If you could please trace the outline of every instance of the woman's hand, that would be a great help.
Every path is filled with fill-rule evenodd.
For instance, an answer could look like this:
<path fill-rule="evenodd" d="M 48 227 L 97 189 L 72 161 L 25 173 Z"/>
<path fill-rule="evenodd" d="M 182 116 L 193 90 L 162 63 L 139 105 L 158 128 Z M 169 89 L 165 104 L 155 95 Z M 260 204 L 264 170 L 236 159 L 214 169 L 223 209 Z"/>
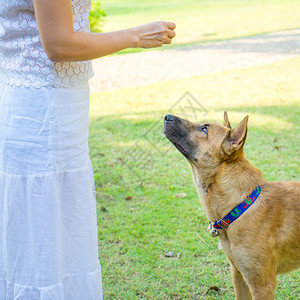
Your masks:
<path fill-rule="evenodd" d="M 137 39 L 136 47 L 145 48 L 161 47 L 164 44 L 171 44 L 172 40 L 176 35 L 174 31 L 176 25 L 171 22 L 158 21 L 142 25 L 132 28 L 134 33 Z"/>
<path fill-rule="evenodd" d="M 93 33 L 73 31 L 72 0 L 33 0 L 36 18 L 43 47 L 50 60 L 55 62 L 72 61 L 82 61 L 89 60 L 111 54 L 127 48 L 134 47 L 148 48 L 161 46 L 164 44 L 170 44 L 172 39 L 175 35 L 175 23 L 159 21 L 127 29 L 112 32 L 100 33 Z"/>

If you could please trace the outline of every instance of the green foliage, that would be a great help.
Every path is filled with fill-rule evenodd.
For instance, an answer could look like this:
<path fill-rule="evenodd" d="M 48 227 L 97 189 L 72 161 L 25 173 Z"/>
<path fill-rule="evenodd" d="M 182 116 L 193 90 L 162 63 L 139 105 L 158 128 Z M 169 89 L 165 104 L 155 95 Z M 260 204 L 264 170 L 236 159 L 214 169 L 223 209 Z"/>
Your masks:
<path fill-rule="evenodd" d="M 92 2 L 91 9 L 90 13 L 89 18 L 91 29 L 92 32 L 101 32 L 101 26 L 103 22 L 103 19 L 106 15 L 103 9 L 101 9 L 101 7 L 100 0 L 93 0 Z"/>

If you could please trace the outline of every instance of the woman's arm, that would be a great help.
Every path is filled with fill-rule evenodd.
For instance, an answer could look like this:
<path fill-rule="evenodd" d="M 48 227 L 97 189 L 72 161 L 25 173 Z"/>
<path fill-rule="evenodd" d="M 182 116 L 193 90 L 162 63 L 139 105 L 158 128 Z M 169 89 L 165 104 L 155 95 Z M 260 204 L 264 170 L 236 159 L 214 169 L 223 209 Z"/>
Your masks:
<path fill-rule="evenodd" d="M 133 47 L 149 48 L 162 46 L 164 44 L 170 44 L 175 34 L 174 30 L 176 26 L 171 22 L 167 22 L 159 21 L 135 27 L 117 31 L 105 33 L 90 33 L 73 31 L 72 0 L 33 0 L 35 12 L 42 44 L 50 60 L 57 62 L 60 61 L 81 61 L 94 59 L 100 57 L 117 52 L 123 49 Z"/>

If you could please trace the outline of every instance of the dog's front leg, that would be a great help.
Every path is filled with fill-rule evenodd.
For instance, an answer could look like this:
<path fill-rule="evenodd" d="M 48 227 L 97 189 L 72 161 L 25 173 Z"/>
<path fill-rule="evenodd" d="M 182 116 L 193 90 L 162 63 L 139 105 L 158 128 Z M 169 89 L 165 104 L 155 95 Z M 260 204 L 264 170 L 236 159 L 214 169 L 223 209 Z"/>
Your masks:
<path fill-rule="evenodd" d="M 251 287 L 251 290 L 253 294 L 253 299 L 256 300 L 274 300 L 275 298 L 276 278 L 275 274 L 274 276 L 270 276 L 265 282 L 254 283 L 250 283 Z"/>
<path fill-rule="evenodd" d="M 250 289 L 248 285 L 245 281 L 242 275 L 232 263 L 231 264 L 232 277 L 236 299 L 239 300 L 251 300 L 253 299 L 252 296 Z"/>
<path fill-rule="evenodd" d="M 232 263 L 233 276 L 233 280 L 239 282 L 246 282 L 248 286 L 248 293 L 245 288 L 243 289 L 243 284 L 237 285 L 237 291 L 244 295 L 240 298 L 239 297 L 237 292 L 237 298 L 240 299 L 267 300 L 274 300 L 274 296 L 276 285 L 276 271 L 277 267 L 276 260 L 269 252 L 262 247 L 258 248 L 256 244 L 252 242 L 253 247 L 249 246 L 247 247 L 249 248 L 243 247 L 239 249 L 235 249 L 234 256 L 234 263 Z M 251 292 L 252 298 L 242 298 L 246 295 L 249 295 L 249 288 Z M 238 268 L 233 268 L 236 266 Z M 268 247 L 269 249 L 272 247 Z"/>

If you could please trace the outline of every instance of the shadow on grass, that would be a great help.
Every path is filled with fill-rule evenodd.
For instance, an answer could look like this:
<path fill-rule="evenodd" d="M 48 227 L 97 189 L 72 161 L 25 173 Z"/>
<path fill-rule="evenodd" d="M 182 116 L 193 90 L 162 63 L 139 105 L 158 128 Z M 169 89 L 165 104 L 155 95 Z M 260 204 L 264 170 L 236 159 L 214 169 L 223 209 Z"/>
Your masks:
<path fill-rule="evenodd" d="M 104 129 L 113 134 L 115 134 L 116 139 L 122 138 L 121 133 L 126 133 L 125 140 L 138 140 L 144 137 L 147 137 L 148 133 L 153 129 L 162 132 L 164 116 L 169 111 L 156 110 L 144 112 L 133 112 L 107 115 L 102 117 L 99 117 L 91 121 L 90 126 L 91 130 Z M 300 113 L 300 105 L 296 103 L 289 105 L 283 105 L 261 106 L 257 107 L 251 106 L 229 107 L 223 107 L 209 111 L 210 115 L 219 116 L 216 118 L 212 118 L 212 120 L 222 124 L 223 120 L 223 113 L 226 109 L 229 113 L 229 117 L 231 112 L 242 112 L 249 115 L 253 114 L 263 116 L 270 116 L 286 122 L 290 122 L 296 125 L 292 127 L 297 127 L 298 123 L 298 117 Z M 259 124 L 253 126 L 257 129 L 256 130 L 265 132 L 269 130 L 273 133 L 273 130 L 264 128 Z M 276 128 L 276 132 L 287 132 L 286 128 Z M 209 116 L 202 119 L 205 120 L 209 119 Z M 134 115 L 136 118 L 129 118 Z"/>
<path fill-rule="evenodd" d="M 278 32 L 274 31 L 259 33 L 223 39 L 214 39 L 210 37 L 217 35 L 217 33 L 205 34 L 203 39 L 188 43 L 176 43 L 161 47 L 163 48 L 148 49 L 130 48 L 119 52 L 113 55 L 118 55 L 151 51 L 164 51 L 168 50 L 181 51 L 187 51 L 200 49 L 203 50 L 221 50 L 236 53 L 251 52 L 255 53 L 278 54 L 300 54 L 300 47 L 299 32 L 293 32 L 300 29 L 300 28 L 292 28 L 290 29 L 286 29 Z"/>
<path fill-rule="evenodd" d="M 122 189 L 126 186 L 131 185 L 137 186 L 142 182 L 149 182 L 153 187 L 163 184 L 167 185 L 167 180 L 163 175 L 170 166 L 177 170 L 186 170 L 184 174 L 179 171 L 178 184 L 184 175 L 189 177 L 188 164 L 183 157 L 163 135 L 163 117 L 165 112 L 159 111 L 149 111 L 106 116 L 92 121 L 90 125 L 90 152 L 95 171 L 96 185 L 100 187 L 108 185 L 115 185 L 118 189 Z M 229 117 L 235 113 L 251 114 L 255 117 L 263 118 L 271 117 L 283 121 L 296 124 L 288 129 L 283 126 L 273 126 L 269 127 L 253 122 L 248 126 L 248 137 L 245 150 L 247 158 L 256 166 L 267 174 L 266 179 L 270 180 L 281 179 L 297 179 L 297 157 L 298 145 L 297 136 L 299 136 L 298 118 L 300 111 L 300 106 L 295 104 L 286 106 L 240 107 L 229 108 Z M 218 123 L 223 123 L 223 112 L 227 108 L 220 108 L 214 111 L 212 120 Z M 130 119 L 131 114 L 136 115 L 137 119 Z"/>
<path fill-rule="evenodd" d="M 252 113 L 253 114 L 264 116 L 263 115 L 269 116 L 289 122 L 290 122 L 294 121 L 295 125 L 297 125 L 299 117 L 300 111 L 300 105 L 296 103 L 296 100 L 295 103 L 287 105 L 281 105 L 261 106 L 257 107 L 253 106 L 239 106 L 227 108 L 223 107 L 224 108 L 219 108 L 218 111 L 228 110 L 230 114 L 230 112 L 245 112 L 245 114 L 250 114 L 250 118 Z"/>
<path fill-rule="evenodd" d="M 203 41 L 196 41 L 190 45 L 182 44 L 182 49 L 178 44 L 176 45 L 178 50 L 194 50 L 198 48 L 204 49 L 229 51 L 234 53 L 249 52 L 259 53 L 274 54 L 288 54 L 286 53 L 295 54 L 300 54 L 299 28 L 289 31 L 272 32 L 268 32 L 257 35 L 242 36 L 234 38 L 221 41 L 214 40 L 209 42 L 212 44 L 203 44 Z"/>

